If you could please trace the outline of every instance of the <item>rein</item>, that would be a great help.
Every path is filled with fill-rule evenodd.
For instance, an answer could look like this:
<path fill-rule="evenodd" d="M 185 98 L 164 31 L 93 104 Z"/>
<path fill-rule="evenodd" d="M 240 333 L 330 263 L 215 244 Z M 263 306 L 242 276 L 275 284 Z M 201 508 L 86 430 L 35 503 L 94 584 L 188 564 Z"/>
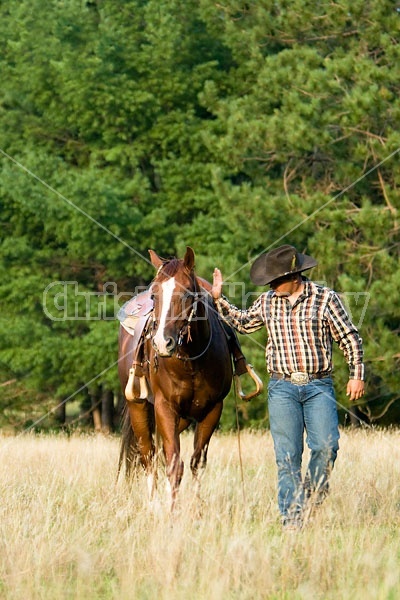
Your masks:
<path fill-rule="evenodd" d="M 177 346 L 178 350 L 183 344 L 183 339 L 186 332 L 187 334 L 187 342 L 192 341 L 191 332 L 191 323 L 194 316 L 196 316 L 197 307 L 200 301 L 198 292 L 193 292 L 194 300 L 191 311 L 188 318 L 187 323 L 184 324 L 179 332 Z M 212 340 L 212 336 L 211 325 L 210 328 L 210 334 L 209 339 L 205 348 L 201 353 L 193 357 L 187 356 L 180 356 L 178 351 L 176 354 L 177 358 L 184 361 L 193 361 L 203 356 L 208 350 L 210 346 Z"/>

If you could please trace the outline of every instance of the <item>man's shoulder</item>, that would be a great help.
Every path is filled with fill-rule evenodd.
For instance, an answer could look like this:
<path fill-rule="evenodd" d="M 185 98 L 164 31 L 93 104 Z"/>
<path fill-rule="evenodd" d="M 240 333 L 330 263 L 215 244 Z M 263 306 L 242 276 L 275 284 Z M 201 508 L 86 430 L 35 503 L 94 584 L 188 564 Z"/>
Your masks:
<path fill-rule="evenodd" d="M 272 290 L 267 290 L 260 294 L 259 299 L 260 300 L 265 303 L 265 302 L 269 302 L 273 299 L 272 298 L 276 297 L 274 291 Z"/>
<path fill-rule="evenodd" d="M 335 294 L 336 292 L 332 289 L 321 282 L 307 281 L 305 285 L 311 291 L 309 292 L 317 294 L 326 295 Z"/>
<path fill-rule="evenodd" d="M 331 288 L 327 286 L 322 283 L 318 282 L 307 281 L 306 283 L 307 295 L 315 297 L 318 301 L 325 302 L 330 302 L 334 298 L 339 295 Z"/>

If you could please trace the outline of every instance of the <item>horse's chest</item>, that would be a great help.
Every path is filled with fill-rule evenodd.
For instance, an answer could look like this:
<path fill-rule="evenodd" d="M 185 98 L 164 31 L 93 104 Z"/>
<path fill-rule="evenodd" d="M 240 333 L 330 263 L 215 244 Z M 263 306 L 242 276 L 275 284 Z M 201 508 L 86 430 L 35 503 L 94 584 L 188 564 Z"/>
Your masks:
<path fill-rule="evenodd" d="M 180 370 L 173 371 L 165 371 L 162 364 L 156 374 L 156 381 L 152 382 L 153 391 L 155 392 L 155 397 L 159 396 L 159 402 L 162 404 L 166 403 L 173 412 L 177 412 L 182 417 L 191 418 L 200 421 L 229 390 L 228 385 L 226 392 L 224 386 L 224 380 L 220 375 L 216 378 L 204 373 L 204 369 L 188 361 L 180 361 L 178 364 Z"/>
<path fill-rule="evenodd" d="M 186 397 L 183 402 L 186 407 L 189 416 L 196 418 L 201 412 L 209 410 L 215 403 L 218 396 L 215 392 L 214 387 L 199 374 L 196 374 L 192 377 L 191 388 L 188 392 Z"/>
<path fill-rule="evenodd" d="M 215 395 L 213 390 L 200 372 L 193 372 L 184 382 L 182 381 L 177 382 L 175 389 L 172 393 L 172 395 L 179 406 L 182 416 L 187 416 L 195 418 L 202 412 L 215 403 Z"/>

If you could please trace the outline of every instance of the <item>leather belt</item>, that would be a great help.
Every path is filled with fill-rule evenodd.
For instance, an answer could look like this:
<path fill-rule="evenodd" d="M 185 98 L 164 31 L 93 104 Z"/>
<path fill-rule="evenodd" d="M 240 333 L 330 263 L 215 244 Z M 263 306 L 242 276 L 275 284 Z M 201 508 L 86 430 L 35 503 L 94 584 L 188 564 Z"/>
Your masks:
<path fill-rule="evenodd" d="M 331 371 L 327 371 L 325 372 L 315 373 L 309 374 L 305 372 L 296 372 L 289 374 L 291 375 L 274 372 L 270 373 L 270 378 L 275 379 L 289 381 L 294 384 L 299 385 L 304 385 L 316 379 L 321 379 L 331 377 Z"/>

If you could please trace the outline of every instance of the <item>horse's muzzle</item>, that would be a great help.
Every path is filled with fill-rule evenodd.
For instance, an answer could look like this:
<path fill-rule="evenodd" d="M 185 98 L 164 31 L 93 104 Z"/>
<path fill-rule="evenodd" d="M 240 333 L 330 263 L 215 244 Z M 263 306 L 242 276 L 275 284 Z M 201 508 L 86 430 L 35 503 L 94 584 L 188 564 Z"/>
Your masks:
<path fill-rule="evenodd" d="M 171 357 L 175 351 L 176 347 L 176 341 L 171 335 L 166 338 L 162 337 L 156 340 L 157 336 L 155 336 L 152 341 L 153 347 L 158 354 L 162 357 Z"/>

